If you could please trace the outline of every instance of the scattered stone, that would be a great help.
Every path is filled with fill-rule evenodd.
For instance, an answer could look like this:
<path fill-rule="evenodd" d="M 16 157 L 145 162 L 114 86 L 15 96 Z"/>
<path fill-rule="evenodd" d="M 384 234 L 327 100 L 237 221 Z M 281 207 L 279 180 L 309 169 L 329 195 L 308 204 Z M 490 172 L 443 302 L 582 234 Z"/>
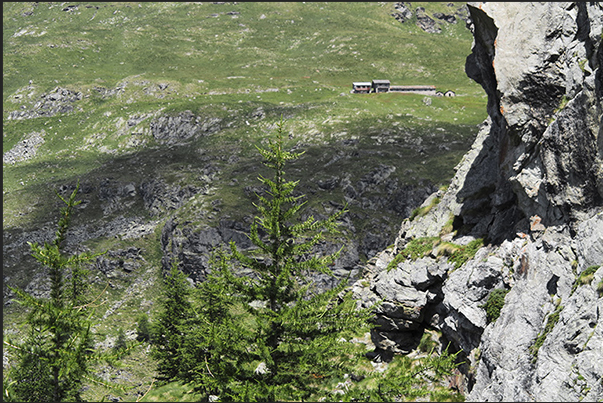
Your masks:
<path fill-rule="evenodd" d="M 413 13 L 412 12 L 409 8 L 410 7 L 410 3 L 409 2 L 403 3 L 404 2 L 394 3 L 394 8 L 398 11 L 391 14 L 395 19 L 402 23 L 403 23 L 409 20 L 413 17 Z"/>
<path fill-rule="evenodd" d="M 82 99 L 82 93 L 58 87 L 56 87 L 54 91 L 48 94 L 43 94 L 40 100 L 34 104 L 31 110 L 14 111 L 9 113 L 8 120 L 14 120 L 29 119 L 44 116 L 53 116 L 57 114 L 63 114 L 71 112 L 74 110 L 73 103 Z"/>
<path fill-rule="evenodd" d="M 421 28 L 424 31 L 428 33 L 440 33 L 441 29 L 435 21 L 430 17 L 426 13 L 424 7 L 418 7 L 416 10 L 417 26 Z"/>
<path fill-rule="evenodd" d="M 33 158 L 36 154 L 38 149 L 44 142 L 45 131 L 43 130 L 40 132 L 33 132 L 28 135 L 10 150 L 3 154 L 3 163 L 8 164 L 13 164 Z"/>
<path fill-rule="evenodd" d="M 454 15 L 447 15 L 442 13 L 436 12 L 434 12 L 433 15 L 436 18 L 452 24 L 456 24 L 457 23 L 456 18 Z"/>

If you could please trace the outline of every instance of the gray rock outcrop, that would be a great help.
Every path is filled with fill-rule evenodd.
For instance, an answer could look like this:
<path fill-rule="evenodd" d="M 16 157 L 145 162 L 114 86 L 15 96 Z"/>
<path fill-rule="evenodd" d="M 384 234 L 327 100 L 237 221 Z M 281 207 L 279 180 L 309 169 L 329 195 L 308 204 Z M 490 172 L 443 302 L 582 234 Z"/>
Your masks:
<path fill-rule="evenodd" d="M 95 263 L 94 268 L 104 274 L 109 278 L 117 276 L 116 271 L 121 270 L 126 273 L 130 273 L 140 267 L 143 259 L 140 248 L 132 247 L 126 249 L 121 249 L 113 251 L 109 251 L 104 255 L 97 257 Z"/>
<path fill-rule="evenodd" d="M 157 216 L 164 212 L 178 209 L 180 207 L 193 196 L 204 191 L 204 190 L 192 185 L 188 185 L 181 187 L 177 185 L 170 185 L 159 179 L 151 179 L 140 184 L 140 189 L 145 209 L 153 216 Z"/>
<path fill-rule="evenodd" d="M 442 22 L 453 24 L 457 24 L 457 19 L 461 19 L 467 23 L 469 22 L 467 7 L 463 5 L 455 10 L 450 9 L 450 13 L 434 12 L 433 17 L 441 21 L 436 21 L 428 15 L 423 7 L 417 7 L 414 13 L 411 10 L 412 6 L 412 2 L 399 2 L 394 4 L 394 10 L 391 14 L 397 21 L 404 23 L 413 19 L 413 16 L 416 17 L 415 21 L 417 26 L 427 33 L 439 33 L 442 31 L 441 26 Z M 455 6 L 453 3 L 448 3 L 447 7 L 451 8 Z"/>
<path fill-rule="evenodd" d="M 185 111 L 176 116 L 162 116 L 152 121 L 150 124 L 151 133 L 155 139 L 163 143 L 171 144 L 178 143 L 198 135 L 207 135 L 215 133 L 221 130 L 220 122 L 221 118 L 211 118 L 204 120 L 200 117 L 195 115 L 190 111 Z"/>
<path fill-rule="evenodd" d="M 180 269 L 194 282 L 204 281 L 206 277 L 211 271 L 210 258 L 213 252 L 221 247 L 227 249 L 230 242 L 234 242 L 241 251 L 249 250 L 255 248 L 248 236 L 252 217 L 245 217 L 243 222 L 233 220 L 226 217 L 221 218 L 217 226 L 201 226 L 173 217 L 168 220 L 162 229 L 161 238 L 161 246 L 163 254 L 162 265 L 164 271 L 168 271 L 173 262 L 177 262 Z M 311 279 L 318 290 L 322 291 L 332 288 L 350 274 L 352 282 L 357 276 L 359 268 L 358 244 L 352 240 L 347 240 L 345 244 L 342 253 L 331 268 L 334 277 L 320 274 L 312 275 Z M 341 247 L 341 243 L 323 242 L 315 246 L 316 253 L 323 254 L 333 254 Z M 254 276 L 253 272 L 249 269 L 239 268 L 237 275 Z"/>
<path fill-rule="evenodd" d="M 442 345 L 450 341 L 466 362 L 462 367 L 467 401 L 600 401 L 603 397 L 603 219 L 603 131 L 601 124 L 603 110 L 602 61 L 603 7 L 598 3 L 468 3 L 474 45 L 465 65 L 468 76 L 481 84 L 488 96 L 488 119 L 482 124 L 471 150 L 464 156 L 447 191 L 431 195 L 422 206 L 429 212 L 403 223 L 393 247 L 380 253 L 368 266 L 365 281 L 356 283 L 355 291 L 366 307 L 384 298 L 375 315 L 378 326 L 373 333 L 374 344 L 385 352 L 408 352 L 419 341 L 423 328 L 440 330 Z M 398 256 L 411 240 L 425 237 L 439 240 L 433 250 L 417 261 Z M 447 248 L 457 248 L 479 238 L 485 242 L 469 260 L 454 266 Z M 498 319 L 488 319 L 484 306 L 493 289 L 508 290 Z"/>
<path fill-rule="evenodd" d="M 82 93 L 64 88 L 56 87 L 53 91 L 47 94 L 42 94 L 37 102 L 29 109 L 24 105 L 20 106 L 23 109 L 10 112 L 7 120 L 13 120 L 30 119 L 45 116 L 49 117 L 59 114 L 71 113 L 74 109 L 74 103 L 82 99 Z"/>
<path fill-rule="evenodd" d="M 434 20 L 425 13 L 425 9 L 422 7 L 418 7 L 416 11 L 417 25 L 419 27 L 424 31 L 430 33 L 440 33 L 441 29 L 438 25 L 435 20 Z"/>
<path fill-rule="evenodd" d="M 402 23 L 403 23 L 411 19 L 413 15 L 412 11 L 408 8 L 411 6 L 409 2 L 400 2 L 394 4 L 394 8 L 396 11 L 391 14 L 395 19 Z"/>
<path fill-rule="evenodd" d="M 36 155 L 38 147 L 45 142 L 44 137 L 46 133 L 44 130 L 38 132 L 33 132 L 28 135 L 11 149 L 3 154 L 3 163 L 8 164 L 13 164 L 33 158 Z"/>

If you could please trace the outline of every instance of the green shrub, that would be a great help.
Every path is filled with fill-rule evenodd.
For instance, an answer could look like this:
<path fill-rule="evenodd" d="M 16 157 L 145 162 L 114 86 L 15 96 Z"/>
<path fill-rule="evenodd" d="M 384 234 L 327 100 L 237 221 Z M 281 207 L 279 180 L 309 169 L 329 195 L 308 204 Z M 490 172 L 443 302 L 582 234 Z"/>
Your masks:
<path fill-rule="evenodd" d="M 505 289 L 494 289 L 489 295 L 487 300 L 485 304 L 479 306 L 485 309 L 487 317 L 488 323 L 494 322 L 500 316 L 500 312 L 504 304 L 504 299 L 509 290 Z"/>
<path fill-rule="evenodd" d="M 599 295 L 599 296 L 603 296 L 603 279 L 598 283 L 597 287 L 597 291 Z"/>
<path fill-rule="evenodd" d="M 386 270 L 389 271 L 397 267 L 397 265 L 408 258 L 415 260 L 423 257 L 432 251 L 435 246 L 439 244 L 440 240 L 438 237 L 422 237 L 420 238 L 412 239 L 401 252 L 396 255 L 392 261 L 387 266 Z"/>
<path fill-rule="evenodd" d="M 393 269 L 397 267 L 398 264 L 405 260 L 406 257 L 401 253 L 398 253 L 394 258 L 392 261 L 390 261 L 386 269 L 388 272 Z"/>
<path fill-rule="evenodd" d="M 580 283 L 580 285 L 584 285 L 589 284 L 591 283 L 595 273 L 600 267 L 600 265 L 594 265 L 589 267 L 582 272 L 578 278 L 578 283 Z"/>
<path fill-rule="evenodd" d="M 564 95 L 563 95 L 560 101 L 559 106 L 555 109 L 554 113 L 556 113 L 560 111 L 565 108 L 565 107 L 569 101 L 569 99 Z"/>
<path fill-rule="evenodd" d="M 437 346 L 437 342 L 433 340 L 431 333 L 425 331 L 417 347 L 418 350 L 425 353 L 431 353 Z"/>
<path fill-rule="evenodd" d="M 412 211 L 410 216 L 409 219 L 411 221 L 413 221 L 416 217 L 420 215 L 422 211 L 422 209 L 421 207 L 417 207 Z"/>
<path fill-rule="evenodd" d="M 440 235 L 441 237 L 446 235 L 449 234 L 453 233 L 454 229 L 454 222 L 455 216 L 452 214 L 450 214 L 449 218 L 440 231 Z"/>
<path fill-rule="evenodd" d="M 401 262 L 407 259 L 415 260 L 424 257 L 430 253 L 433 249 L 437 247 L 437 256 L 449 256 L 449 261 L 454 264 L 456 270 L 465 263 L 465 262 L 474 257 L 475 253 L 483 246 L 483 239 L 479 238 L 465 245 L 459 245 L 447 242 L 442 243 L 440 237 L 423 237 L 412 239 L 406 246 L 388 265 L 387 270 L 394 269 Z"/>

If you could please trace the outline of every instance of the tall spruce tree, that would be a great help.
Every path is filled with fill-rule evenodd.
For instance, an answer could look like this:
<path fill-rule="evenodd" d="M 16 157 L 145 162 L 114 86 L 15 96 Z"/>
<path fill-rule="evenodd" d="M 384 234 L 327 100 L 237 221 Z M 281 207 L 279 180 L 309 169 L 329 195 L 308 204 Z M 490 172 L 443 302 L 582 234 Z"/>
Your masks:
<path fill-rule="evenodd" d="M 249 347 L 254 343 L 252 319 L 242 305 L 241 297 L 236 294 L 237 284 L 241 281 L 229 269 L 229 260 L 224 250 L 216 250 L 212 255 L 210 262 L 213 269 L 193 293 L 193 309 L 195 316 L 187 325 L 185 341 L 179 357 L 179 361 L 183 370 L 180 379 L 196 386 L 197 391 L 207 397 L 220 396 L 222 400 L 240 400 L 240 390 L 245 384 L 253 359 Z"/>
<path fill-rule="evenodd" d="M 385 374 L 363 371 L 359 364 L 366 352 L 364 344 L 351 342 L 353 337 L 371 328 L 372 310 L 360 310 L 347 287 L 347 281 L 341 281 L 335 288 L 321 293 L 313 287 L 312 273 L 332 274 L 329 266 L 335 262 L 341 250 L 332 254 L 319 254 L 316 247 L 329 234 L 337 233 L 337 220 L 346 212 L 345 208 L 324 220 L 300 219 L 305 203 L 303 195 L 294 194 L 298 182 L 286 179 L 285 164 L 302 154 L 284 151 L 283 124 L 281 119 L 274 141 L 269 141 L 268 148 L 258 148 L 264 163 L 274 174 L 273 178 L 259 177 L 266 190 L 254 204 L 258 212 L 251 226 L 249 237 L 256 248 L 243 252 L 231 241 L 228 251 L 217 250 L 210 261 L 211 273 L 194 289 L 190 288 L 183 274 L 173 266 L 166 283 L 167 291 L 156 334 L 170 335 L 160 343 L 162 350 L 158 370 L 169 378 L 191 384 L 208 401 L 352 401 L 388 401 L 425 396 L 431 393 L 430 384 L 437 383 L 455 367 L 455 355 L 430 353 L 427 358 L 415 361 L 402 357 L 402 363 Z M 373 378 L 362 388 L 343 382 L 343 389 L 337 390 L 336 382 L 344 380 L 346 374 Z M 242 268 L 251 269 L 253 275 L 245 277 L 239 274 Z"/>
<path fill-rule="evenodd" d="M 318 220 L 311 216 L 303 220 L 299 218 L 306 202 L 301 200 L 304 195 L 294 195 L 298 182 L 286 179 L 285 164 L 302 154 L 285 151 L 283 141 L 284 132 L 282 119 L 278 126 L 275 141 L 269 141 L 268 149 L 258 148 L 264 163 L 274 174 L 273 178 L 258 177 L 267 190 L 254 204 L 258 212 L 250 230 L 250 239 L 257 248 L 248 253 L 239 250 L 234 243 L 230 244 L 229 256 L 221 255 L 211 274 L 195 293 L 196 307 L 195 331 L 188 331 L 187 347 L 182 351 L 183 362 L 193 362 L 181 379 L 192 383 L 207 396 L 214 395 L 225 401 L 266 401 L 315 399 L 328 393 L 326 385 L 352 371 L 354 364 L 362 355 L 362 348 L 349 340 L 368 326 L 369 311 L 358 310 L 344 280 L 332 290 L 321 293 L 314 288 L 311 275 L 318 273 L 333 275 L 329 268 L 339 256 L 340 251 L 332 254 L 320 254 L 316 247 L 329 234 L 337 233 L 337 221 L 347 210 L 342 210 L 324 220 Z M 235 274 L 240 267 L 251 269 L 255 275 L 241 278 Z"/>
<path fill-rule="evenodd" d="M 87 292 L 85 264 L 101 254 L 83 253 L 68 256 L 63 251 L 64 243 L 74 208 L 81 202 L 76 200 L 76 195 L 79 189 L 79 182 L 68 199 L 58 196 L 65 204 L 61 211 L 54 240 L 50 243 L 29 243 L 33 257 L 48 270 L 50 285 L 50 298 L 36 298 L 17 288 L 10 287 L 16 294 L 19 302 L 29 309 L 24 328 L 26 332 L 22 340 L 16 341 L 4 336 L 4 344 L 9 352 L 10 367 L 3 375 L 4 393 L 3 400 L 8 401 L 58 402 L 67 401 L 81 401 L 80 392 L 86 377 L 92 378 L 91 369 L 95 363 L 111 357 L 93 350 L 91 326 L 92 305 Z"/>
<path fill-rule="evenodd" d="M 178 268 L 177 262 L 173 262 L 169 272 L 163 276 L 163 290 L 160 311 L 153 326 L 152 337 L 152 346 L 151 355 L 158 361 L 159 382 L 164 383 L 182 376 L 187 371 L 180 359 L 181 351 L 187 329 L 191 326 L 192 314 L 190 298 L 191 288 L 184 275 Z"/>

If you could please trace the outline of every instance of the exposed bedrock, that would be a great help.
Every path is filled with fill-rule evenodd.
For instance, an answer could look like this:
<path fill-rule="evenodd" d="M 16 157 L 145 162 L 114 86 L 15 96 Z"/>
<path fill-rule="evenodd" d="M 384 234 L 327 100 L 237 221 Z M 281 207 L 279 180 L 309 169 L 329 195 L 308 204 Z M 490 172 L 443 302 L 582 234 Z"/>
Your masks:
<path fill-rule="evenodd" d="M 603 135 L 601 127 L 603 90 L 601 82 L 603 6 L 599 3 L 565 3 L 467 3 L 475 42 L 465 65 L 468 76 L 481 84 L 488 96 L 488 119 L 482 124 L 472 148 L 463 158 L 447 191 L 434 194 L 423 203 L 428 213 L 403 222 L 394 246 L 378 254 L 367 266 L 365 281 L 356 283 L 355 291 L 366 307 L 381 299 L 385 300 L 375 313 L 378 326 L 372 337 L 383 353 L 407 352 L 416 346 L 424 328 L 440 330 L 443 344 L 450 342 L 467 363 L 462 368 L 467 401 L 597 401 L 603 398 L 603 188 Z M 437 240 L 433 250 L 417 261 L 400 255 L 411 240 L 428 236 Z M 464 263 L 452 265 L 451 251 L 481 237 L 485 244 Z M 498 319 L 488 319 L 484 306 L 494 289 L 508 290 Z"/>

